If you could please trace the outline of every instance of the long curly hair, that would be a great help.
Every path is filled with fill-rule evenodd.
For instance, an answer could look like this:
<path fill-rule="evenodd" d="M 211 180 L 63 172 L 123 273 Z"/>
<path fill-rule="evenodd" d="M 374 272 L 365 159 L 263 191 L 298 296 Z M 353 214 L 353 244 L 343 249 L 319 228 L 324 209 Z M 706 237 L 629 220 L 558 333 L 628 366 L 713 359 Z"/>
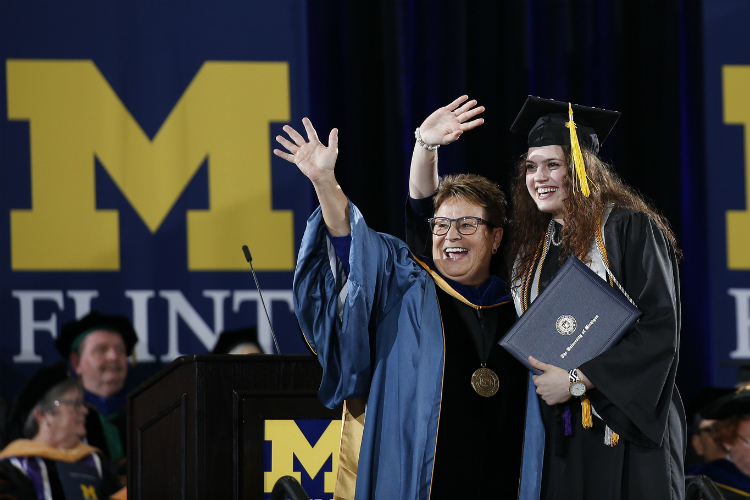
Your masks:
<path fill-rule="evenodd" d="M 562 231 L 563 241 L 560 248 L 559 258 L 562 264 L 572 253 L 586 262 L 590 261 L 587 254 L 595 238 L 600 216 L 606 204 L 611 203 L 620 208 L 628 208 L 645 213 L 654 220 L 679 255 L 675 237 L 667 220 L 648 204 L 637 192 L 625 185 L 609 165 L 585 147 L 581 147 L 590 189 L 590 196 L 586 197 L 579 193 L 572 194 L 573 179 L 571 147 L 561 146 L 565 154 L 567 169 L 564 179 L 564 186 L 568 193 L 562 204 L 562 215 L 565 222 Z M 552 214 L 541 212 L 528 192 L 526 184 L 526 171 L 527 156 L 526 152 L 517 161 L 512 187 L 513 200 L 511 218 L 511 227 L 513 239 L 507 256 L 514 261 L 517 255 L 521 265 L 514 268 L 512 279 L 517 281 L 534 258 L 536 250 L 548 227 Z"/>

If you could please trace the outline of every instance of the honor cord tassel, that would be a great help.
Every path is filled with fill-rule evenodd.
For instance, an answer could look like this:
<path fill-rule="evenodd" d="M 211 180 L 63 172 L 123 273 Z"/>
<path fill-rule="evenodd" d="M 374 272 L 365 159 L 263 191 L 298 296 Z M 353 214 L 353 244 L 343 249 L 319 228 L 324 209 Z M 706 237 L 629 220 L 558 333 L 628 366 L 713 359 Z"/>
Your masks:
<path fill-rule="evenodd" d="M 574 190 L 577 184 L 585 197 L 589 197 L 590 191 L 588 184 L 583 157 L 577 135 L 575 123 L 573 117 L 572 105 L 569 102 L 569 121 L 565 126 L 569 128 L 570 134 L 570 139 L 573 163 L 573 181 Z"/>

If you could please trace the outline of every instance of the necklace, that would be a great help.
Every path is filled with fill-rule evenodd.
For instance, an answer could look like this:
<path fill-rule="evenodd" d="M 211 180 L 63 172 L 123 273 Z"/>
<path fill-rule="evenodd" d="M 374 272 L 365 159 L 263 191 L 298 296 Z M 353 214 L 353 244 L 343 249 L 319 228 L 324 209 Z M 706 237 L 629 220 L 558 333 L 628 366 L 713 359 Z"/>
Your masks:
<path fill-rule="evenodd" d="M 496 373 L 492 370 L 486 367 L 486 361 L 489 353 L 485 354 L 486 350 L 485 348 L 484 335 L 481 339 L 480 368 L 474 371 L 471 378 L 471 385 L 475 392 L 481 396 L 486 397 L 490 397 L 496 394 L 499 388 L 499 379 Z M 484 319 L 482 309 L 477 309 L 476 313 L 483 331 L 484 329 Z"/>
<path fill-rule="evenodd" d="M 554 220 L 550 220 L 550 240 L 553 245 L 557 247 L 559 247 L 562 242 L 562 233 L 560 230 L 559 234 L 555 226 Z M 558 234 L 559 238 L 556 242 L 555 240 L 555 236 Z"/>

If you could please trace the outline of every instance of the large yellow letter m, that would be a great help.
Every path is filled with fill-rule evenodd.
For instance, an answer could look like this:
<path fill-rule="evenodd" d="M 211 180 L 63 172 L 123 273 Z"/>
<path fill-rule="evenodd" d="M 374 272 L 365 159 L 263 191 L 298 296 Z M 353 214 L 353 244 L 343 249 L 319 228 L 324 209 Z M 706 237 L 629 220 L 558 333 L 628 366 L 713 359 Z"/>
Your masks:
<path fill-rule="evenodd" d="M 82 498 L 86 500 L 98 500 L 98 496 L 97 496 L 95 487 L 93 485 L 89 485 L 79 484 L 82 491 Z"/>
<path fill-rule="evenodd" d="M 120 270 L 119 220 L 117 211 L 96 209 L 95 156 L 150 231 L 155 233 L 200 166 L 207 161 L 209 210 L 189 210 L 186 217 L 188 266 L 190 270 L 246 270 L 240 251 L 241 245 L 262 235 L 263 246 L 253 248 L 260 270 L 292 270 L 294 261 L 292 212 L 272 209 L 269 121 L 289 121 L 288 64 L 281 62 L 205 62 L 151 141 L 91 60 L 7 60 L 8 119 L 30 121 L 32 209 L 11 211 L 11 242 L 13 270 Z"/>
<path fill-rule="evenodd" d="M 338 467 L 338 454 L 340 443 L 341 421 L 333 419 L 319 439 L 314 445 L 310 443 L 294 420 L 265 420 L 265 440 L 272 442 L 271 461 L 272 470 L 265 472 L 265 484 L 264 491 L 268 493 L 272 492 L 273 486 L 279 478 L 289 475 L 301 482 L 301 472 L 294 471 L 293 464 L 295 455 L 310 478 L 314 479 L 331 456 L 332 458 L 332 471 L 324 471 L 324 492 L 333 493 Z"/>

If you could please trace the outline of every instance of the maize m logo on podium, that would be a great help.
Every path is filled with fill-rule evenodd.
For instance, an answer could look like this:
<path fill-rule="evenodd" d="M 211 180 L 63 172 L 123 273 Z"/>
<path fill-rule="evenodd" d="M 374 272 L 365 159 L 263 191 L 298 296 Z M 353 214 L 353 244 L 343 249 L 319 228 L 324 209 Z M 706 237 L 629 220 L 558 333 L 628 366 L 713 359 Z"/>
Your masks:
<path fill-rule="evenodd" d="M 28 122 L 30 141 L 31 208 L 10 210 L 11 272 L 129 272 L 121 267 L 121 235 L 118 209 L 97 209 L 95 167 L 97 160 L 151 234 L 155 235 L 198 169 L 207 164 L 208 210 L 187 210 L 185 215 L 187 271 L 248 271 L 239 248 L 262 233 L 262 244 L 253 248 L 257 271 L 292 271 L 294 266 L 294 235 L 292 210 L 273 210 L 269 123 L 290 121 L 289 70 L 287 62 L 234 62 L 208 61 L 203 64 L 153 137 L 148 137 L 92 60 L 32 60 L 10 59 L 6 61 L 8 121 Z M 203 296 L 214 302 L 213 329 L 199 318 L 193 318 L 178 290 L 123 290 L 133 303 L 133 323 L 143 322 L 143 302 L 156 295 L 168 303 L 170 319 L 180 317 L 208 347 L 223 324 L 223 312 L 215 306 L 233 293 L 236 312 L 240 300 L 254 300 L 248 290 L 203 290 Z M 64 308 L 63 290 L 12 290 L 21 310 L 22 350 L 14 361 L 41 362 L 33 351 L 34 329 L 40 326 L 32 311 L 36 300 L 52 300 Z M 68 290 L 66 297 L 73 299 L 77 315 L 85 314 L 98 290 Z M 150 356 L 144 349 L 138 357 L 147 362 Z M 166 357 L 180 354 L 175 344 Z M 54 337 L 57 330 L 48 324 L 48 328 Z"/>
<path fill-rule="evenodd" d="M 264 498 L 268 499 L 277 480 L 284 476 L 292 476 L 302 485 L 312 500 L 332 500 L 337 475 L 342 422 L 338 420 L 329 420 L 301 419 L 299 420 L 264 420 L 264 438 L 266 445 L 264 449 Z"/>

